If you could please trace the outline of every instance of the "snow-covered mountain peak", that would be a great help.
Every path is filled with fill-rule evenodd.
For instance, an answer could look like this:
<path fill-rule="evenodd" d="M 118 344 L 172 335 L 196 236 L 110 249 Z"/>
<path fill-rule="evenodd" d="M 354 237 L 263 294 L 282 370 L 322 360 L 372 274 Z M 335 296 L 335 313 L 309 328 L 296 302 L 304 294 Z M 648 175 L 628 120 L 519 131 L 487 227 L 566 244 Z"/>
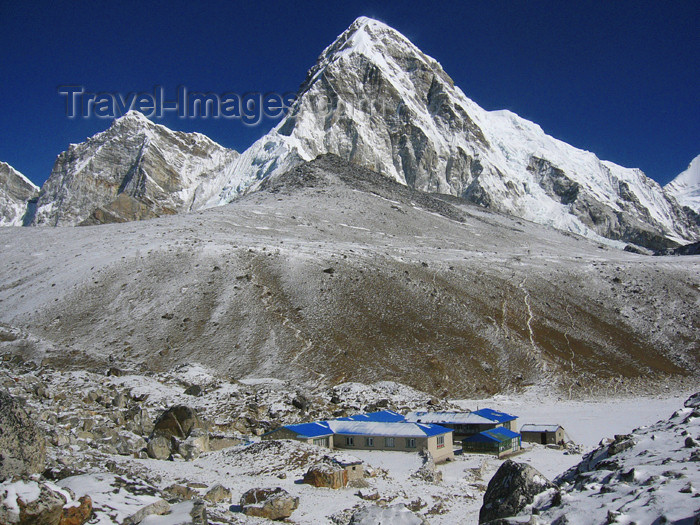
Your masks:
<path fill-rule="evenodd" d="M 599 160 L 594 154 L 576 148 L 547 135 L 538 125 L 507 111 L 487 112 L 464 94 L 436 61 L 422 52 L 401 33 L 378 21 L 362 16 L 325 49 L 308 74 L 288 115 L 272 131 L 252 145 L 230 168 L 228 181 L 219 195 L 207 205 L 224 204 L 257 187 L 262 179 L 280 174 L 299 163 L 330 152 L 421 191 L 443 193 L 463 197 L 490 208 L 623 247 L 627 242 L 657 249 L 676 243 L 685 244 L 700 236 L 699 226 L 654 182 L 638 171 Z"/>
<path fill-rule="evenodd" d="M 239 153 L 223 147 L 202 134 L 173 131 L 162 125 L 154 123 L 137 111 L 132 111 L 113 121 L 108 129 L 89 138 L 85 142 L 71 145 L 69 149 L 58 156 L 51 175 L 42 189 L 34 221 L 38 225 L 69 225 L 136 220 L 197 209 L 219 191 L 224 182 L 225 167 L 235 160 Z"/>
<path fill-rule="evenodd" d="M 687 169 L 674 178 L 671 182 L 663 188 L 676 198 L 681 205 L 688 207 L 700 215 L 700 154 L 691 161 Z"/>
<path fill-rule="evenodd" d="M 418 54 L 422 54 L 419 49 L 397 30 L 377 20 L 366 17 L 358 17 L 348 29 L 339 36 L 333 44 L 327 48 L 328 54 L 335 53 L 348 53 L 355 52 L 365 54 L 369 57 L 381 53 L 382 49 L 397 43 L 404 46 L 404 50 Z"/>
<path fill-rule="evenodd" d="M 140 122 L 144 124 L 153 124 L 147 117 L 140 112 L 136 110 L 131 109 L 127 113 L 120 117 L 115 120 L 121 122 Z"/>

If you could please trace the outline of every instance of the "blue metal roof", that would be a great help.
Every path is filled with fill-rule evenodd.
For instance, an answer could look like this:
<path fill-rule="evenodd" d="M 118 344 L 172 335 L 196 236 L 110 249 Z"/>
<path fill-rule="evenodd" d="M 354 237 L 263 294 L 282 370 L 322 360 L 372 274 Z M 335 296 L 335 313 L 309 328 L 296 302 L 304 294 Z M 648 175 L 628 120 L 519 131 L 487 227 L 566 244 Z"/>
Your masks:
<path fill-rule="evenodd" d="M 472 442 L 501 442 L 520 437 L 520 434 L 517 433 L 503 427 L 498 427 L 484 431 L 464 439 L 463 441 Z"/>
<path fill-rule="evenodd" d="M 483 408 L 472 412 L 473 413 L 500 423 L 511 421 L 517 419 L 517 417 L 506 413 L 487 408 Z"/>
<path fill-rule="evenodd" d="M 425 432 L 427 436 L 431 436 L 440 435 L 453 432 L 453 430 L 436 424 L 429 424 L 417 423 L 418 426 L 422 428 Z"/>
<path fill-rule="evenodd" d="M 305 423 L 289 425 L 282 427 L 295 433 L 299 436 L 310 438 L 320 437 L 332 435 L 333 432 L 325 421 L 320 422 Z"/>
<path fill-rule="evenodd" d="M 363 414 L 359 414 L 337 419 L 341 421 L 357 421 L 380 422 L 384 423 L 405 422 L 405 417 L 399 413 L 389 410 Z"/>

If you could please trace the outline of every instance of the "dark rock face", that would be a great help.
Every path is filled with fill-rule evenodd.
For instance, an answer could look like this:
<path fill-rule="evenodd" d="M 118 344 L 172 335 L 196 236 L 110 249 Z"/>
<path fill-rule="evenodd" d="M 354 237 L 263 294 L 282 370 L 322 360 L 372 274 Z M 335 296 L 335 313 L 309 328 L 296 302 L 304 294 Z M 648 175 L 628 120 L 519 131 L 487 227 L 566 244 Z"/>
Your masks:
<path fill-rule="evenodd" d="M 195 396 L 200 396 L 202 393 L 202 388 L 198 385 L 193 385 L 189 387 L 183 392 L 187 395 Z"/>
<path fill-rule="evenodd" d="M 674 255 L 678 256 L 687 255 L 700 255 L 700 241 L 695 243 L 689 244 L 675 248 L 670 248 L 657 251 L 654 255 Z"/>
<path fill-rule="evenodd" d="M 193 505 L 192 509 L 190 512 L 191 525 L 208 525 L 208 517 L 206 507 L 206 503 L 201 500 L 196 500 Z"/>
<path fill-rule="evenodd" d="M 13 476 L 21 476 L 36 473 L 43 471 L 46 457 L 46 445 L 44 436 L 24 409 L 17 401 L 4 390 L 0 390 L 0 481 Z"/>
<path fill-rule="evenodd" d="M 186 439 L 195 428 L 204 428 L 204 425 L 192 408 L 182 405 L 178 405 L 168 409 L 155 421 L 153 433 L 154 436 L 158 435 L 168 437 L 173 437 L 181 439 Z"/>
<path fill-rule="evenodd" d="M 484 501 L 479 516 L 479 523 L 488 523 L 503 518 L 515 516 L 529 504 L 533 502 L 534 497 L 544 491 L 556 487 L 540 473 L 530 465 L 517 463 L 507 459 L 501 466 L 489 483 L 484 497 Z"/>
<path fill-rule="evenodd" d="M 548 195 L 558 200 L 563 204 L 570 204 L 575 201 L 578 196 L 580 185 L 576 182 L 567 177 L 564 171 L 554 166 L 546 160 L 538 157 L 531 157 L 530 162 L 527 169 L 538 175 L 540 185 Z"/>

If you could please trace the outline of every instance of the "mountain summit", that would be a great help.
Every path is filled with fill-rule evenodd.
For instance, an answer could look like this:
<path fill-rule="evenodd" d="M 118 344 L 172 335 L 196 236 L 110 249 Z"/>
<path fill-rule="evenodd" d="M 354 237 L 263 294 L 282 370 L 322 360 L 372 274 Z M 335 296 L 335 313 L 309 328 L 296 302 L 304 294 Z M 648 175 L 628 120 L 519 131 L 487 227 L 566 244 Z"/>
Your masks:
<path fill-rule="evenodd" d="M 229 182 L 209 205 L 223 204 L 256 187 L 261 179 L 287 171 L 290 167 L 321 154 L 332 153 L 422 191 L 452 194 L 493 209 L 585 236 L 656 248 L 695 240 L 700 234 L 699 226 L 657 184 L 638 169 L 626 169 L 546 135 L 540 127 L 508 111 L 486 111 L 464 95 L 436 60 L 424 54 L 399 32 L 378 21 L 361 16 L 326 49 L 308 73 L 290 113 L 274 129 L 251 146 L 227 169 Z"/>
<path fill-rule="evenodd" d="M 133 111 L 114 121 L 110 128 L 60 154 L 40 194 L 33 225 L 70 225 L 128 221 L 222 205 L 258 188 L 263 179 L 274 177 L 322 154 L 333 154 L 417 190 L 461 197 L 490 209 L 622 247 L 629 243 L 657 250 L 695 242 L 700 238 L 700 220 L 691 201 L 683 200 L 691 175 L 680 177 L 665 189 L 638 170 L 621 167 L 549 136 L 539 126 L 508 111 L 486 111 L 464 95 L 436 60 L 426 55 L 399 32 L 378 21 L 361 16 L 327 48 L 308 73 L 288 114 L 279 124 L 240 155 L 197 133 L 174 132 Z"/>
<path fill-rule="evenodd" d="M 77 145 L 73 144 L 57 158 L 50 176 L 42 188 L 33 223 L 39 225 L 72 225 L 137 220 L 191 210 L 210 198 L 222 185 L 218 178 L 223 166 L 239 155 L 235 151 L 226 149 L 202 134 L 174 132 L 163 126 L 155 124 L 136 111 L 131 111 L 111 124 L 110 128 Z"/>

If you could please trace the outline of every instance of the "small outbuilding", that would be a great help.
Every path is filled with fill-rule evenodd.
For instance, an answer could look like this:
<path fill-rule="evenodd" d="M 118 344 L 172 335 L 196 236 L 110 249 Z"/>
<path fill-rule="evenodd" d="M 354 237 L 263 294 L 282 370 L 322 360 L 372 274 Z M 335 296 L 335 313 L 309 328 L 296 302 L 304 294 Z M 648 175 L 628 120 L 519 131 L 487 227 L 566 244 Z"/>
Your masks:
<path fill-rule="evenodd" d="M 549 444 L 562 444 L 565 440 L 565 430 L 560 425 L 554 424 L 524 424 L 521 428 L 522 441 L 546 445 Z"/>
<path fill-rule="evenodd" d="M 521 435 L 504 427 L 498 427 L 478 433 L 462 440 L 463 452 L 494 454 L 499 458 L 516 452 L 521 449 Z"/>

